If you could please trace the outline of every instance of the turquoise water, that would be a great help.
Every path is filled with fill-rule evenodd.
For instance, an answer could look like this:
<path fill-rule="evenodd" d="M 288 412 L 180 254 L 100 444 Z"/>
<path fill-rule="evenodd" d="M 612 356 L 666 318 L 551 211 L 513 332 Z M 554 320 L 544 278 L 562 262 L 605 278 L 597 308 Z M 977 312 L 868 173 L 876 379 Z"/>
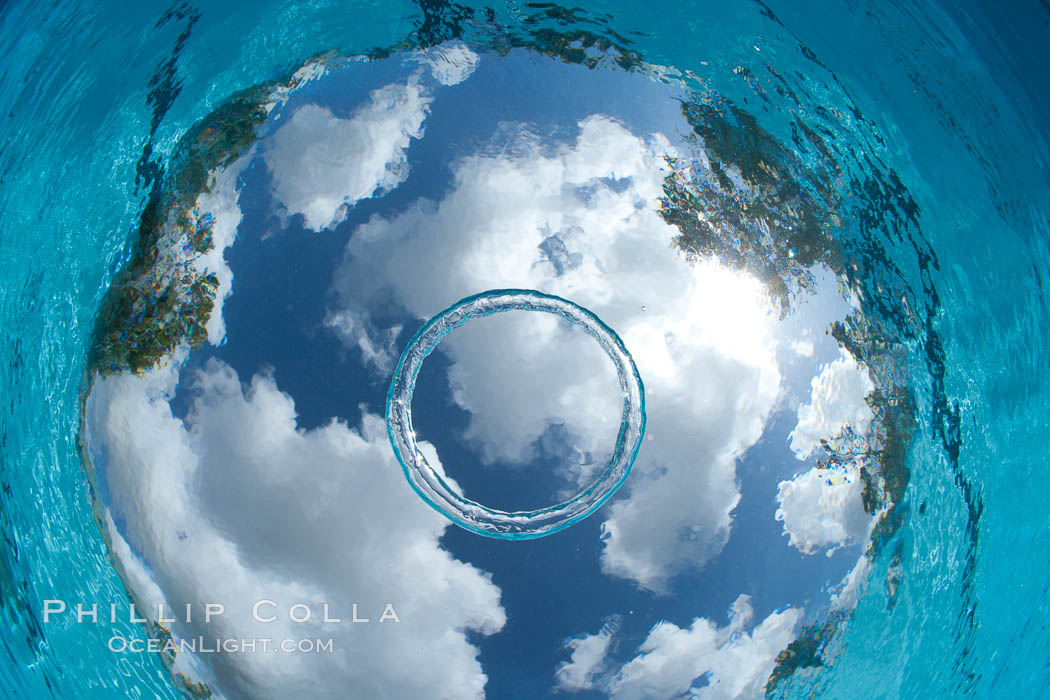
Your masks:
<path fill-rule="evenodd" d="M 41 622 L 43 600 L 119 600 L 124 591 L 95 522 L 76 439 L 91 329 L 104 290 L 125 260 L 156 169 L 165 166 L 179 136 L 229 95 L 295 67 L 314 54 L 334 49 L 349 55 L 461 36 L 479 42 L 527 42 L 539 29 L 586 30 L 628 45 L 648 62 L 698 75 L 788 145 L 795 115 L 834 144 L 852 216 L 841 235 L 868 267 L 857 272 L 887 327 L 904 340 L 917 427 L 906 461 L 911 471 L 900 530 L 882 548 L 856 613 L 834 642 L 836 652 L 826 666 L 800 670 L 776 690 L 787 696 L 823 693 L 830 697 L 1038 697 L 1050 691 L 1045 655 L 1050 556 L 1045 495 L 1047 375 L 1048 182 L 1046 49 L 1050 11 L 1035 1 L 1002 8 L 932 3 L 738 3 L 586 4 L 570 14 L 539 5 L 507 4 L 472 12 L 466 5 L 367 3 L 147 5 L 9 2 L 0 6 L 0 112 L 4 117 L 0 162 L 0 367 L 0 521 L 5 541 L 0 562 L 3 645 L 0 684 L 13 697 L 177 697 L 158 657 L 113 655 L 105 646 L 113 627 Z M 117 626 L 128 638 L 145 634 L 127 622 Z"/>

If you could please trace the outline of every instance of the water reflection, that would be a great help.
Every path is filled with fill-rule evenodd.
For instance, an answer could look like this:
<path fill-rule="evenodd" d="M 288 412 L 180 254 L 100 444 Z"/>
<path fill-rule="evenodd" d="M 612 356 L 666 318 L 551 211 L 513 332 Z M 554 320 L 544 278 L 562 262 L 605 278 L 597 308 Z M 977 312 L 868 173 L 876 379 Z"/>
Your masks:
<path fill-rule="evenodd" d="M 798 645 L 830 632 L 828 612 L 851 609 L 867 574 L 865 550 L 902 494 L 901 476 L 884 468 L 907 425 L 898 421 L 902 385 L 887 382 L 893 339 L 874 350 L 844 250 L 830 233 L 842 222 L 839 169 L 818 135 L 799 121 L 801 135 L 819 155 L 806 165 L 744 112 L 723 100 L 632 72 L 593 71 L 517 49 L 499 55 L 453 43 L 372 62 L 326 55 L 285 80 L 237 98 L 189 136 L 185 170 L 143 222 L 144 251 L 113 290 L 103 317 L 83 429 L 106 532 L 128 586 L 145 611 L 223 603 L 222 621 L 148 619 L 157 636 L 334 637 L 334 655 L 175 654 L 173 671 L 228 696 L 341 696 L 349 682 L 369 697 L 473 697 L 524 682 L 530 698 L 561 691 L 593 691 L 616 698 L 668 697 L 715 685 L 731 696 L 753 694 L 812 659 Z M 386 387 L 402 351 L 421 323 L 460 298 L 499 288 L 531 289 L 568 298 L 590 309 L 622 337 L 646 386 L 648 434 L 627 486 L 591 519 L 541 542 L 495 544 L 451 528 L 406 486 L 382 426 Z M 486 503 L 509 487 L 500 474 L 530 464 L 520 497 L 547 503 L 592 481 L 608 441 L 608 374 L 539 313 L 498 332 L 450 335 L 420 378 L 419 449 L 433 465 L 455 464 L 473 499 Z M 399 620 L 389 624 L 263 623 L 251 615 L 251 600 L 365 611 L 396 607 Z M 574 469 L 543 469 L 580 454 Z"/>

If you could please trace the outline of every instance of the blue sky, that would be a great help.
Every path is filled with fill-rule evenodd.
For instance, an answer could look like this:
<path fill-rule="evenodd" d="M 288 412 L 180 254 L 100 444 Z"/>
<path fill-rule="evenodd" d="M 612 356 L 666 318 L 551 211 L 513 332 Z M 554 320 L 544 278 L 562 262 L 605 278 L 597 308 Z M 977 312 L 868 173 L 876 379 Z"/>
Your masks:
<path fill-rule="evenodd" d="M 620 71 L 588 70 L 518 50 L 503 58 L 485 54 L 460 82 L 416 73 L 425 59 L 353 63 L 297 90 L 264 127 L 260 146 L 240 170 L 237 241 L 224 252 L 234 284 L 221 309 L 225 338 L 187 357 L 170 406 L 204 463 L 211 429 L 196 424 L 230 387 L 214 377 L 222 365 L 236 374 L 248 405 L 271 390 L 251 383 L 259 374 L 294 402 L 295 425 L 302 439 L 321 434 L 335 418 L 353 429 L 369 416 L 383 416 L 390 365 L 428 315 L 468 294 L 533 278 L 576 291 L 578 302 L 601 304 L 633 353 L 670 359 L 640 361 L 653 417 L 636 473 L 604 509 L 567 530 L 535 541 L 501 542 L 427 520 L 443 549 L 478 572 L 462 595 L 491 594 L 483 579 L 490 574 L 507 621 L 498 632 L 466 611 L 458 619 L 468 645 L 477 646 L 489 698 L 538 698 L 554 692 L 556 670 L 571 657 L 565 641 L 595 634 L 612 620 L 613 642 L 579 697 L 634 697 L 632 661 L 658 622 L 685 629 L 702 617 L 738 636 L 780 613 L 798 611 L 794 626 L 827 610 L 829 592 L 855 565 L 863 547 L 852 540 L 805 555 L 790 544 L 776 513 L 780 483 L 812 468 L 815 455 L 801 461 L 788 446 L 799 406 L 811 401 L 811 380 L 832 366 L 851 370 L 824 329 L 851 309 L 829 276 L 786 321 L 773 315 L 733 318 L 751 282 L 714 268 L 675 266 L 669 238 L 653 237 L 651 256 L 617 248 L 660 221 L 654 212 L 641 212 L 647 173 L 658 173 L 660 148 L 684 148 L 676 88 Z M 519 507 L 549 502 L 568 486 L 563 457 L 540 450 L 523 461 L 521 447 L 491 437 L 507 427 L 547 432 L 560 453 L 602 445 L 594 416 L 617 414 L 618 406 L 593 402 L 609 371 L 570 353 L 581 341 L 560 328 L 543 330 L 516 316 L 493 328 L 453 334 L 423 366 L 413 406 L 415 428 L 470 497 L 486 504 Z M 376 175 L 389 191 L 301 216 L 282 197 L 298 167 L 326 189 L 353 163 L 353 141 L 326 147 L 304 141 L 281 151 L 275 145 L 311 104 L 329 108 L 333 134 L 355 134 L 354 117 L 377 94 L 400 110 L 397 120 L 366 122 L 373 134 L 393 133 L 392 160 Z M 710 472 L 711 493 L 675 493 L 675 502 L 652 511 L 652 550 L 627 536 L 634 500 L 677 472 L 708 468 L 681 457 L 704 452 L 723 466 Z M 542 236 L 581 252 L 581 270 L 548 269 L 534 243 L 535 262 L 514 268 L 519 240 L 500 217 L 503 208 L 524 213 L 522 237 L 538 235 L 533 225 L 545 206 L 554 207 Z M 335 575 L 324 568 L 312 579 L 306 559 L 281 562 L 276 544 L 241 541 L 242 553 L 257 551 L 256 572 L 317 583 Z M 659 295 L 707 271 L 734 285 L 692 301 Z M 551 189 L 545 172 L 589 171 L 585 156 L 625 160 L 606 174 Z M 119 495 L 107 500 L 130 548 L 156 571 L 150 544 L 121 511 Z M 559 367 L 581 388 L 558 408 L 547 405 Z M 233 541 L 251 514 L 211 513 L 221 535 Z M 349 531 L 318 535 L 318 551 L 371 536 Z M 198 496 L 213 508 L 237 508 L 238 493 Z M 728 614 L 740 595 L 749 595 L 754 622 Z M 425 509 L 398 473 L 395 485 L 410 495 L 398 507 Z M 198 471 L 187 483 L 243 485 Z M 410 577 L 456 576 L 462 569 L 399 572 Z M 720 676 L 716 667 L 684 682 L 697 688 Z M 213 673 L 228 684 L 237 660 L 223 660 Z M 170 598 L 182 583 L 160 574 L 159 588 Z M 715 329 L 701 340 L 684 335 L 699 322 Z M 506 177 L 506 200 L 486 188 Z M 754 409 L 733 400 L 737 392 L 754 394 Z M 695 519 L 696 547 L 682 541 Z M 396 512 L 376 528 L 400 526 Z M 519 392 L 515 401 L 501 401 L 502 390 Z M 607 241 L 603 260 L 592 241 Z M 825 375 L 832 398 L 837 375 Z M 655 351 L 644 339 L 659 333 Z M 321 154 L 317 166 L 301 154 Z"/>

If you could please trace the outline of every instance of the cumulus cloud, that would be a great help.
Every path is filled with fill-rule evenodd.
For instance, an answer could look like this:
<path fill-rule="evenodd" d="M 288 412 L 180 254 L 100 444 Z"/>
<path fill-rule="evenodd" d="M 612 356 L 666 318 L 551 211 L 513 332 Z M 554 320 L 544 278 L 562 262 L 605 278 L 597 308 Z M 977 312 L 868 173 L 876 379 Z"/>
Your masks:
<path fill-rule="evenodd" d="M 172 624 L 176 638 L 334 639 L 332 654 L 277 654 L 247 651 L 236 654 L 178 655 L 175 667 L 215 683 L 228 697 L 345 697 L 347 686 L 364 698 L 436 697 L 481 698 L 486 680 L 467 632 L 494 633 L 506 622 L 499 591 L 487 574 L 452 558 L 438 543 L 449 522 L 422 503 L 408 488 L 388 446 L 381 417 L 366 414 L 357 428 L 335 421 L 310 431 L 297 428 L 294 401 L 266 374 L 255 375 L 245 387 L 232 368 L 213 360 L 195 375 L 190 411 L 184 421 L 173 416 L 169 404 L 178 376 L 178 358 L 143 377 L 115 375 L 96 380 L 87 404 L 87 445 L 108 490 L 107 531 L 120 567 L 151 619 L 158 619 L 157 603 L 180 612 L 188 602 L 197 606 L 193 621 Z M 262 610 L 279 616 L 273 623 L 253 621 L 250 606 L 261 599 L 277 603 Z M 224 604 L 225 614 L 205 625 L 201 620 L 203 603 Z M 287 615 L 296 603 L 310 606 L 310 622 L 292 623 Z M 400 622 L 378 622 L 390 603 Z M 323 623 L 323 604 L 341 623 Z M 423 446 L 432 465 L 440 465 L 430 445 Z M 350 623 L 356 603 L 358 615 L 371 623 Z"/>
<path fill-rule="evenodd" d="M 842 610 L 855 608 L 860 597 L 863 592 L 872 569 L 872 561 L 866 554 L 862 554 L 848 574 L 843 579 L 833 592 L 830 601 L 831 610 Z"/>
<path fill-rule="evenodd" d="M 865 542 L 874 519 L 864 511 L 862 497 L 863 486 L 858 464 L 852 461 L 845 467 L 830 469 L 816 467 L 778 485 L 776 519 L 783 522 L 785 534 L 789 535 L 789 543 L 806 555 L 825 548 L 829 556 L 841 546 Z"/>
<path fill-rule="evenodd" d="M 583 636 L 567 641 L 566 648 L 571 651 L 571 659 L 559 665 L 555 674 L 556 687 L 561 690 L 571 691 L 591 689 L 601 685 L 600 679 L 607 667 L 607 659 L 614 637 L 620 626 L 620 619 L 618 616 L 608 621 L 597 634 Z"/>
<path fill-rule="evenodd" d="M 423 125 L 433 98 L 415 74 L 404 84 L 391 84 L 372 92 L 368 101 L 347 119 L 338 118 L 328 108 L 315 104 L 302 105 L 274 134 L 264 156 L 273 178 L 274 196 L 290 214 L 302 213 L 307 227 L 316 231 L 333 227 L 344 219 L 348 208 L 382 190 L 391 190 L 405 180 L 408 174 L 406 151 L 412 138 L 422 138 Z"/>
<path fill-rule="evenodd" d="M 865 434 L 874 415 L 865 400 L 874 389 L 874 384 L 866 368 L 861 367 L 848 351 L 840 350 L 840 357 L 824 366 L 819 374 L 812 380 L 810 402 L 799 408 L 797 424 L 790 437 L 790 446 L 800 460 L 807 459 L 818 447 L 822 439 L 831 440 L 848 424 L 856 434 Z"/>
<path fill-rule="evenodd" d="M 575 686 L 561 686 L 565 689 L 598 689 L 608 694 L 612 700 L 647 700 L 651 698 L 675 698 L 688 697 L 706 700 L 722 700 L 763 697 L 765 684 L 773 668 L 777 654 L 793 640 L 803 612 L 792 607 L 772 614 L 749 630 L 754 611 L 749 596 L 740 595 L 730 608 L 728 625 L 721 627 L 706 618 L 696 618 L 691 626 L 683 628 L 666 621 L 655 626 L 638 650 L 638 654 L 614 672 L 588 684 L 587 671 L 606 662 L 593 660 L 588 653 L 578 671 L 569 677 L 582 682 Z M 604 631 L 598 635 L 585 638 L 588 652 L 600 645 L 610 647 Z M 581 646 L 575 646 L 572 662 Z"/>
<path fill-rule="evenodd" d="M 207 323 L 208 341 L 214 345 L 219 345 L 224 339 L 226 334 L 223 313 L 224 300 L 231 295 L 233 290 L 233 273 L 225 259 L 225 250 L 234 243 L 242 216 L 239 200 L 238 178 L 251 158 L 252 150 L 232 163 L 211 173 L 208 189 L 197 197 L 195 209 L 201 219 L 210 217 L 212 246 L 208 251 L 197 256 L 193 261 L 193 267 L 197 272 L 214 274 L 218 282 L 215 297 L 215 305 Z"/>
<path fill-rule="evenodd" d="M 814 344 L 811 337 L 803 337 L 803 338 L 793 341 L 790 346 L 793 351 L 798 355 L 802 357 L 812 357 L 814 353 Z"/>
<path fill-rule="evenodd" d="M 334 284 L 340 304 L 329 313 L 329 324 L 382 373 L 387 373 L 395 358 L 391 330 L 373 320 L 369 309 L 399 305 L 416 319 L 426 319 L 462 297 L 493 288 L 522 287 L 561 295 L 592 310 L 622 336 L 638 365 L 646 387 L 649 434 L 627 487 L 629 496 L 605 511 L 603 570 L 661 592 L 675 571 L 704 565 L 728 540 L 730 513 L 739 499 L 734 460 L 758 439 L 778 394 L 780 381 L 767 299 L 758 281 L 709 261 L 690 266 L 671 244 L 678 232 L 658 215 L 669 142 L 661 135 L 637 136 L 612 119 L 594 115 L 582 121 L 575 142 L 545 147 L 526 137 L 498 150 L 465 157 L 454 166 L 454 189 L 440 202 L 421 200 L 394 218 L 374 217 L 354 232 Z M 552 424 L 563 426 L 583 452 L 597 454 L 609 445 L 601 417 L 609 415 L 607 361 L 596 363 L 581 354 L 580 342 L 538 314 L 527 314 L 489 335 L 454 332 L 441 345 L 451 358 L 455 402 L 472 412 L 467 433 L 490 459 L 528 459 L 535 441 Z M 543 372 L 551 357 L 564 364 L 563 371 Z M 581 467 L 575 477 L 585 483 L 593 471 Z"/>
<path fill-rule="evenodd" d="M 422 138 L 425 120 L 433 97 L 416 74 L 403 85 L 391 84 L 372 92 L 368 102 L 347 119 L 337 118 L 329 109 L 315 104 L 304 105 L 276 132 L 263 156 L 274 178 L 275 198 L 291 214 L 302 213 L 306 227 L 316 231 L 333 227 L 343 220 L 348 208 L 382 190 L 391 190 L 403 182 L 408 174 L 406 151 L 412 139 Z M 215 170 L 208 187 L 195 201 L 195 211 L 201 218 L 210 217 L 213 248 L 193 260 L 194 270 L 216 274 L 218 281 L 215 308 L 207 322 L 208 341 L 218 346 L 226 336 L 222 308 L 232 291 L 233 274 L 224 258 L 225 250 L 234 243 L 242 215 L 239 205 L 238 179 L 255 152 L 254 148 L 233 163 Z M 481 58 L 462 42 L 448 42 L 418 54 L 438 84 L 451 86 L 470 78 Z M 329 68 L 321 62 L 302 67 L 294 76 L 298 86 L 325 74 Z M 267 106 L 268 110 L 287 99 L 289 88 L 280 88 L 274 102 Z"/>
<path fill-rule="evenodd" d="M 860 457 L 830 468 L 815 467 L 778 485 L 776 519 L 782 521 L 791 545 L 807 555 L 824 549 L 829 556 L 840 547 L 865 541 L 875 520 L 863 510 Z M 846 431 L 861 437 L 869 428 L 874 415 L 865 400 L 875 387 L 867 370 L 860 366 L 848 352 L 840 349 L 840 357 L 824 366 L 811 383 L 810 402 L 799 407 L 797 424 L 790 437 L 790 446 L 799 460 L 807 460 L 823 441 L 832 442 Z"/>
<path fill-rule="evenodd" d="M 549 451 L 564 449 L 573 466 L 590 468 L 607 465 L 619 428 L 623 401 L 614 366 L 595 341 L 580 328 L 566 323 L 552 315 L 516 311 L 481 319 L 459 329 L 447 342 L 454 349 L 456 361 L 448 373 L 455 402 L 474 416 L 464 436 L 479 448 L 483 461 L 527 462 L 543 444 L 537 444 L 550 420 L 565 421 L 565 408 L 587 404 L 590 412 L 572 422 L 576 433 L 571 443 L 553 446 Z M 545 395 L 537 396 L 537 387 L 530 382 L 512 380 L 518 363 L 532 376 L 543 376 Z M 506 406 L 516 407 L 512 414 Z"/>
<path fill-rule="evenodd" d="M 458 84 L 467 79 L 476 69 L 480 61 L 480 57 L 464 43 L 452 41 L 428 49 L 420 53 L 420 58 L 429 68 L 434 79 L 443 85 L 450 86 Z"/>

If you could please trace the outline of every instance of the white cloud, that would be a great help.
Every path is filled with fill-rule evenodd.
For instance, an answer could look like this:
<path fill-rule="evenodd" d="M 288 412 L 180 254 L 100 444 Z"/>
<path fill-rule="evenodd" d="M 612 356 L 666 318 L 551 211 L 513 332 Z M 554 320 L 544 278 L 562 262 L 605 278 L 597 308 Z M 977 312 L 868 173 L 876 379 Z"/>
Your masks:
<path fill-rule="evenodd" d="M 690 267 L 670 243 L 677 233 L 658 213 L 669 143 L 660 135 L 640 139 L 609 118 L 594 116 L 581 122 L 575 143 L 544 148 L 526 138 L 499 152 L 463 158 L 454 168 L 454 190 L 441 202 L 420 201 L 393 219 L 375 217 L 353 233 L 334 285 L 342 302 L 328 318 L 346 342 L 359 347 L 379 372 L 387 373 L 395 360 L 391 332 L 371 319 L 369 309 L 390 304 L 390 295 L 414 317 L 424 320 L 462 297 L 493 288 L 522 287 L 557 294 L 589 308 L 620 334 L 636 360 L 645 383 L 650 433 L 628 482 L 629 497 L 605 510 L 603 570 L 659 592 L 676 570 L 701 566 L 723 547 L 729 536 L 730 512 L 739 499 L 734 460 L 758 439 L 778 394 L 780 380 L 766 294 L 758 281 L 709 261 Z M 441 344 L 456 364 L 451 371 L 457 404 L 472 411 L 468 435 L 481 443 L 487 458 L 528 459 L 533 441 L 552 423 L 563 424 L 582 452 L 605 450 L 607 426 L 600 419 L 617 405 L 604 391 L 608 361 L 596 364 L 581 354 L 583 346 L 538 314 L 527 314 L 492 334 L 456 331 Z M 560 371 L 542 371 L 552 363 L 565 363 Z M 585 464 L 576 477 L 586 479 L 590 473 Z"/>
<path fill-rule="evenodd" d="M 866 554 L 861 554 L 854 566 L 835 589 L 830 600 L 830 606 L 832 610 L 843 610 L 855 608 L 859 599 L 867 584 L 868 578 L 872 570 L 872 561 Z"/>
<path fill-rule="evenodd" d="M 225 259 L 225 250 L 234 243 L 242 216 L 239 206 L 238 178 L 252 156 L 250 151 L 230 164 L 211 173 L 208 190 L 198 196 L 195 204 L 198 220 L 209 215 L 212 221 L 211 231 L 212 245 L 210 249 L 193 260 L 193 268 L 200 273 L 213 273 L 219 282 L 215 295 L 215 305 L 207 324 L 208 341 L 214 345 L 220 345 L 226 334 L 223 313 L 224 300 L 233 293 L 233 274 Z"/>
<path fill-rule="evenodd" d="M 875 520 L 863 510 L 863 484 L 860 477 L 861 456 L 842 464 L 829 468 L 815 467 L 778 485 L 776 519 L 783 522 L 790 544 L 808 555 L 824 549 L 829 556 L 840 547 L 865 541 Z M 798 408 L 798 422 L 790 437 L 791 448 L 800 460 L 808 459 L 824 439 L 833 444 L 849 430 L 862 442 L 874 416 L 865 399 L 875 388 L 867 369 L 860 366 L 848 352 L 841 350 L 839 358 L 823 366 L 819 374 L 812 380 L 810 402 Z"/>
<path fill-rule="evenodd" d="M 468 78 L 476 70 L 481 58 L 463 42 L 446 42 L 438 46 L 427 49 L 420 54 L 421 60 L 429 66 L 432 75 L 440 84 L 448 86 L 459 84 Z"/>
<path fill-rule="evenodd" d="M 226 614 L 205 626 L 199 608 L 193 623 L 176 622 L 173 632 L 182 637 L 333 639 L 333 654 L 271 654 L 257 653 L 182 655 L 176 669 L 193 668 L 231 696 L 341 698 L 351 686 L 360 697 L 398 699 L 408 697 L 482 698 L 486 678 L 465 631 L 494 633 L 505 623 L 499 591 L 487 574 L 452 558 L 437 542 L 450 523 L 421 502 L 408 488 L 388 444 L 381 417 L 366 414 L 358 429 L 336 422 L 311 430 L 297 429 L 294 401 L 268 375 L 256 375 L 245 388 L 230 367 L 212 360 L 196 377 L 190 411 L 185 421 L 174 418 L 168 405 L 177 379 L 177 358 L 143 377 L 116 375 L 96 380 L 87 403 L 87 445 L 109 491 L 108 533 L 129 585 L 143 602 L 182 611 L 185 603 L 222 603 Z M 267 624 L 252 621 L 250 605 L 263 598 L 278 602 L 279 621 Z M 307 603 L 316 618 L 300 625 L 287 620 L 290 606 L 297 603 Z M 377 623 L 387 603 L 392 603 L 401 623 Z M 343 623 L 320 624 L 323 602 Z M 350 623 L 353 603 L 372 624 Z M 424 446 L 431 464 L 439 464 L 429 444 Z"/>
<path fill-rule="evenodd" d="M 473 417 L 465 436 L 479 448 L 485 461 L 503 460 L 524 463 L 531 459 L 535 441 L 539 440 L 550 418 L 566 420 L 565 410 L 587 404 L 590 412 L 571 421 L 575 432 L 573 464 L 604 467 L 609 461 L 619 426 L 623 401 L 614 366 L 595 341 L 579 328 L 560 321 L 556 316 L 517 311 L 480 319 L 459 329 L 445 341 L 457 360 L 448 373 L 456 403 L 471 412 Z M 513 380 L 517 363 L 528 369 L 528 375 L 544 377 L 542 397 L 533 383 Z M 598 453 L 589 459 L 587 453 Z"/>
<path fill-rule="evenodd" d="M 571 651 L 571 659 L 559 665 L 555 674 L 555 681 L 557 689 L 569 691 L 592 689 L 601 685 L 601 677 L 607 669 L 607 658 L 614 636 L 620 627 L 620 618 L 617 616 L 605 624 L 597 634 L 584 636 L 567 641 L 566 648 Z"/>
<path fill-rule="evenodd" d="M 412 138 L 422 138 L 425 119 L 433 98 L 415 74 L 403 85 L 393 84 L 374 91 L 366 103 L 347 119 L 340 119 L 326 108 L 312 103 L 299 108 L 275 134 L 263 156 L 274 178 L 275 198 L 289 214 L 303 213 L 306 226 L 316 231 L 333 227 L 343 220 L 348 208 L 381 190 L 390 190 L 404 181 L 408 174 L 406 151 Z M 208 341 L 217 346 L 225 339 L 223 304 L 232 291 L 233 275 L 223 255 L 235 241 L 242 214 L 239 205 L 238 178 L 255 153 L 255 149 L 211 174 L 208 189 L 197 197 L 194 214 L 212 217 L 212 249 L 192 260 L 195 271 L 215 273 L 219 283 L 215 297 L 215 308 L 207 323 Z M 454 85 L 468 78 L 481 59 L 463 43 L 448 42 L 420 54 L 438 84 Z M 291 81 L 297 87 L 324 75 L 330 67 L 328 60 L 304 65 Z M 288 98 L 290 87 L 275 87 L 275 101 L 267 105 L 268 111 Z"/>
<path fill-rule="evenodd" d="M 369 101 L 346 119 L 337 118 L 328 108 L 312 103 L 298 108 L 273 136 L 264 156 L 273 176 L 274 196 L 290 214 L 303 213 L 306 227 L 316 231 L 333 227 L 345 218 L 347 208 L 381 190 L 393 189 L 408 177 L 406 151 L 412 138 L 421 139 L 424 121 L 433 98 L 414 74 L 405 84 L 391 84 L 372 92 Z"/>
<path fill-rule="evenodd" d="M 599 682 L 575 687 L 563 686 L 565 690 L 597 688 L 609 694 L 611 700 L 642 700 L 691 697 L 706 700 L 727 700 L 741 698 L 761 698 L 778 653 L 794 639 L 803 611 L 794 608 L 772 613 L 758 625 L 747 631 L 754 613 L 749 596 L 741 595 L 730 608 L 728 625 L 720 627 L 706 618 L 696 618 L 690 627 L 682 628 L 670 622 L 661 622 L 652 629 L 635 657 Z M 587 639 L 598 639 L 594 646 L 610 647 L 603 632 Z M 589 667 L 599 667 L 608 662 L 586 658 Z"/>
<path fill-rule="evenodd" d="M 822 439 L 830 440 L 839 434 L 843 427 L 849 425 L 857 435 L 865 434 L 874 415 L 865 400 L 874 389 L 874 385 L 866 368 L 859 366 L 854 358 L 844 350 L 840 350 L 840 357 L 822 368 L 821 373 L 811 381 L 811 401 L 798 409 L 798 422 L 790 437 L 791 448 L 800 460 L 805 460 L 816 450 Z"/>
<path fill-rule="evenodd" d="M 776 519 L 783 522 L 785 534 L 789 534 L 789 543 L 803 553 L 811 554 L 826 548 L 829 556 L 840 546 L 865 542 L 875 519 L 864 511 L 862 497 L 863 486 L 857 462 L 853 461 L 842 467 L 831 469 L 814 468 L 778 485 Z"/>
<path fill-rule="evenodd" d="M 811 336 L 807 332 L 807 336 L 800 339 L 793 341 L 790 346 L 793 351 L 798 355 L 802 357 L 812 357 L 814 354 L 814 344 Z"/>

